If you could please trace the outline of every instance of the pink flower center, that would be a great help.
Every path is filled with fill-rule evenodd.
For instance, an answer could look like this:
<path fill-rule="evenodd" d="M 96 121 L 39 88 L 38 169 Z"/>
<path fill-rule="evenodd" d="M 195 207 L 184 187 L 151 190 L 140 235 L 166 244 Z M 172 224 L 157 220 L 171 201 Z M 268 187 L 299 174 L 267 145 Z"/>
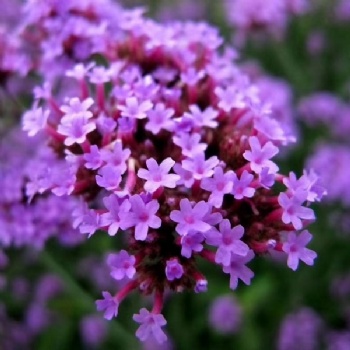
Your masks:
<path fill-rule="evenodd" d="M 145 222 L 147 222 L 149 218 L 149 217 L 148 213 L 144 212 L 140 214 L 139 217 L 140 221 Z"/>

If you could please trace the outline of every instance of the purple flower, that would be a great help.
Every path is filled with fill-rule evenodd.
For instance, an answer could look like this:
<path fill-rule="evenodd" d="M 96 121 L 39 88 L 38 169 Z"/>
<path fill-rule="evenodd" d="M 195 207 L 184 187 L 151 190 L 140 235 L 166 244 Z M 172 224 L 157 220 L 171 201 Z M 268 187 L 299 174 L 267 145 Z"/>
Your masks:
<path fill-rule="evenodd" d="M 204 178 L 201 182 L 201 188 L 211 192 L 208 200 L 214 207 L 219 208 L 222 206 L 223 200 L 224 195 L 230 193 L 233 188 L 233 183 L 232 179 L 233 171 L 229 171 L 224 174 L 222 167 L 219 166 L 214 169 L 214 178 Z"/>
<path fill-rule="evenodd" d="M 69 115 L 69 118 L 63 117 L 60 124 L 57 129 L 58 132 L 66 137 L 64 143 L 66 146 L 70 146 L 76 143 L 80 144 L 85 142 L 87 134 L 91 132 L 96 129 L 96 124 L 93 122 L 89 122 L 87 117 L 83 114 L 77 114 L 73 115 Z"/>
<path fill-rule="evenodd" d="M 104 311 L 104 318 L 110 321 L 113 317 L 117 317 L 118 313 L 119 301 L 115 298 L 117 297 L 112 297 L 112 296 L 109 292 L 105 291 L 102 294 L 104 299 L 96 301 L 96 306 L 98 311 Z"/>
<path fill-rule="evenodd" d="M 230 112 L 232 108 L 245 108 L 246 104 L 244 100 L 244 95 L 238 91 L 238 90 L 235 86 L 231 86 L 225 89 L 218 87 L 215 89 L 215 93 L 219 99 L 218 107 L 225 111 L 226 112 Z"/>
<path fill-rule="evenodd" d="M 268 142 L 262 147 L 259 140 L 256 136 L 252 136 L 249 138 L 249 142 L 251 149 L 250 151 L 246 151 L 243 153 L 243 157 L 250 162 L 250 166 L 252 170 L 258 174 L 262 171 L 262 168 L 267 168 L 273 173 L 277 173 L 278 169 L 277 165 L 273 162 L 268 160 L 278 153 L 278 148 L 272 144 L 272 142 Z"/>
<path fill-rule="evenodd" d="M 131 211 L 124 219 L 122 228 L 124 229 L 135 226 L 135 240 L 144 240 L 146 239 L 149 227 L 154 228 L 159 228 L 161 225 L 161 219 L 155 215 L 159 208 L 159 204 L 156 200 L 152 200 L 146 204 L 140 195 L 135 195 L 130 198 L 131 207 Z"/>
<path fill-rule="evenodd" d="M 109 226 L 108 233 L 110 236 L 114 236 L 119 230 L 119 229 L 123 224 L 123 218 L 127 216 L 130 210 L 131 205 L 128 199 L 122 199 L 113 194 L 104 198 L 103 201 L 105 206 L 108 210 L 108 212 L 101 215 L 101 226 Z"/>
<path fill-rule="evenodd" d="M 151 193 L 155 192 L 159 187 L 175 188 L 177 182 L 180 178 L 180 176 L 175 174 L 168 174 L 171 169 L 175 163 L 170 157 L 165 159 L 158 165 L 155 159 L 151 158 L 146 161 L 146 163 L 148 170 L 144 169 L 139 169 L 137 175 L 141 178 L 147 180 L 144 186 L 145 190 Z"/>
<path fill-rule="evenodd" d="M 108 163 L 109 165 L 113 165 L 114 167 L 118 168 L 121 174 L 124 174 L 127 168 L 126 163 L 130 156 L 131 152 L 128 148 L 123 149 L 122 143 L 120 140 L 116 140 L 114 144 L 112 150 L 108 149 L 102 149 L 101 151 L 102 159 Z"/>
<path fill-rule="evenodd" d="M 90 148 L 90 150 L 88 153 L 84 153 L 83 157 L 85 161 L 85 164 L 84 164 L 87 169 L 90 169 L 95 170 L 101 167 L 103 163 L 103 158 L 102 160 L 101 154 L 98 147 L 96 145 L 92 145 Z"/>
<path fill-rule="evenodd" d="M 283 223 L 287 224 L 292 223 L 294 228 L 298 230 L 302 228 L 302 223 L 301 219 L 310 220 L 314 220 L 315 218 L 314 212 L 311 208 L 303 207 L 302 204 L 306 199 L 308 193 L 304 191 L 299 191 L 290 197 L 285 193 L 280 193 L 278 197 L 278 201 L 282 208 L 283 209 L 282 218 Z"/>
<path fill-rule="evenodd" d="M 116 254 L 109 254 L 107 259 L 107 263 L 111 269 L 111 276 L 117 280 L 121 280 L 126 277 L 130 279 L 134 277 L 136 270 L 134 265 L 136 260 L 133 255 L 129 255 L 127 251 L 123 250 Z"/>
<path fill-rule="evenodd" d="M 259 181 L 261 186 L 267 189 L 272 187 L 275 182 L 275 174 L 268 171 L 271 169 L 267 168 L 262 168 L 260 173 L 259 176 Z"/>
<path fill-rule="evenodd" d="M 94 84 L 103 84 L 109 82 L 111 78 L 110 71 L 104 67 L 102 66 L 95 66 L 89 73 L 89 81 Z"/>
<path fill-rule="evenodd" d="M 231 295 L 227 295 L 216 298 L 211 305 L 209 311 L 209 322 L 212 327 L 218 332 L 222 334 L 232 334 L 237 332 L 240 326 L 242 313 L 241 309 L 238 303 L 235 298 Z"/>
<path fill-rule="evenodd" d="M 174 143 L 182 149 L 182 154 L 187 157 L 191 158 L 197 155 L 203 153 L 206 149 L 208 144 L 204 143 L 200 143 L 201 138 L 200 134 L 196 133 L 190 134 L 182 132 L 174 136 L 173 139 Z"/>
<path fill-rule="evenodd" d="M 304 230 L 298 235 L 294 232 L 287 233 L 287 241 L 283 243 L 283 248 L 282 246 L 283 251 L 288 254 L 288 259 L 287 264 L 294 272 L 297 268 L 300 260 L 304 262 L 305 264 L 309 265 L 313 265 L 313 262 L 317 255 L 315 252 L 305 247 L 312 239 L 312 235 L 306 230 Z"/>
<path fill-rule="evenodd" d="M 49 110 L 45 110 L 45 112 L 40 106 L 39 108 L 33 109 L 28 111 L 24 113 L 23 118 L 23 130 L 28 132 L 29 137 L 30 136 L 34 136 L 35 135 L 41 130 L 45 128 L 47 124 L 47 120 L 49 116 L 50 112 Z"/>
<path fill-rule="evenodd" d="M 147 116 L 147 112 L 148 112 L 152 109 L 153 105 L 154 104 L 150 101 L 146 100 L 141 102 L 135 97 L 128 97 L 125 102 L 125 105 L 118 105 L 117 109 L 118 108 L 121 112 L 121 116 L 136 119 L 145 119 Z"/>
<path fill-rule="evenodd" d="M 249 248 L 245 243 L 240 240 L 244 233 L 244 229 L 242 225 L 238 225 L 232 228 L 229 219 L 225 219 L 221 221 L 219 228 L 220 230 L 218 231 L 214 228 L 206 233 L 206 242 L 211 245 L 218 246 L 215 258 L 215 262 L 222 265 L 227 266 L 231 263 L 231 255 L 234 254 L 241 256 L 246 256 L 249 250 Z"/>
<path fill-rule="evenodd" d="M 204 239 L 204 236 L 199 232 L 189 232 L 189 233 L 181 238 L 181 245 L 182 247 L 181 251 L 181 255 L 187 258 L 190 258 L 192 254 L 192 251 L 198 252 L 202 251 L 203 247 L 202 243 Z"/>
<path fill-rule="evenodd" d="M 100 215 L 95 212 L 95 211 L 91 209 L 87 209 L 83 214 L 79 228 L 80 232 L 84 234 L 88 234 L 88 238 L 90 238 L 101 226 Z"/>
<path fill-rule="evenodd" d="M 190 113 L 186 113 L 185 112 L 184 117 L 191 119 L 193 122 L 194 127 L 202 128 L 203 127 L 215 128 L 218 124 L 217 120 L 216 119 L 218 115 L 218 111 L 215 110 L 211 107 L 206 108 L 204 111 L 201 111 L 197 105 L 192 105 L 190 106 L 189 107 Z"/>
<path fill-rule="evenodd" d="M 171 259 L 166 262 L 166 266 L 165 273 L 168 281 L 172 281 L 175 279 L 180 279 L 184 273 L 184 271 L 182 265 L 179 263 L 177 258 L 173 258 L 175 259 Z"/>
<path fill-rule="evenodd" d="M 245 264 L 254 258 L 254 252 L 250 249 L 246 256 L 241 256 L 233 254 L 231 256 L 231 261 L 229 265 L 223 267 L 223 271 L 230 274 L 230 289 L 235 290 L 238 284 L 238 279 L 241 279 L 245 284 L 249 285 L 252 277 L 255 275 Z"/>
<path fill-rule="evenodd" d="M 233 188 L 231 193 L 234 195 L 234 198 L 239 200 L 245 198 L 243 197 L 247 197 L 249 198 L 253 197 L 255 192 L 255 188 L 249 186 L 253 180 L 254 176 L 251 174 L 246 170 L 244 170 L 239 180 L 235 173 L 232 173 Z"/>
<path fill-rule="evenodd" d="M 191 67 L 188 70 L 182 73 L 181 74 L 180 78 L 182 82 L 190 86 L 192 86 L 196 85 L 198 81 L 202 79 L 205 75 L 205 73 L 203 70 L 199 71 Z"/>
<path fill-rule="evenodd" d="M 193 208 L 189 200 L 186 198 L 180 200 L 180 210 L 173 210 L 170 215 L 171 220 L 178 223 L 176 227 L 176 231 L 182 236 L 188 234 L 190 230 L 195 231 L 204 232 L 208 231 L 211 227 L 208 223 L 204 222 L 204 218 L 208 211 L 209 207 L 207 203 L 203 201 L 196 203 Z"/>
<path fill-rule="evenodd" d="M 177 183 L 177 185 L 183 185 L 187 188 L 191 188 L 194 182 L 194 179 L 192 174 L 190 171 L 184 170 L 180 164 L 175 164 L 173 168 L 175 173 L 179 175 L 180 177 L 180 178 Z"/>
<path fill-rule="evenodd" d="M 65 75 L 68 77 L 70 77 L 74 78 L 78 80 L 83 80 L 87 75 L 89 71 L 94 65 L 96 63 L 90 63 L 86 65 L 82 64 L 83 63 L 78 63 L 71 69 L 66 71 Z"/>
<path fill-rule="evenodd" d="M 118 189 L 122 179 L 121 176 L 121 172 L 119 168 L 115 166 L 111 165 L 106 165 L 99 169 L 98 174 L 97 176 L 96 174 L 96 182 L 99 186 L 104 188 L 110 191 L 114 191 Z"/>
<path fill-rule="evenodd" d="M 195 293 L 202 293 L 207 292 L 208 286 L 208 281 L 205 279 L 198 279 L 196 282 L 194 289 Z"/>
<path fill-rule="evenodd" d="M 174 110 L 171 108 L 166 108 L 163 103 L 157 103 L 154 109 L 148 112 L 148 121 L 145 126 L 145 129 L 150 131 L 154 134 L 158 134 L 162 128 L 166 130 L 172 131 L 174 127 L 175 123 L 172 118 L 174 115 Z"/>
<path fill-rule="evenodd" d="M 182 168 L 193 173 L 193 175 L 194 179 L 199 180 L 204 179 L 202 178 L 210 177 L 213 175 L 214 171 L 213 169 L 219 164 L 219 159 L 215 156 L 210 157 L 207 161 L 205 157 L 204 153 L 199 153 L 194 156 L 193 159 L 186 159 L 182 161 Z"/>
<path fill-rule="evenodd" d="M 102 112 L 103 113 L 100 113 L 96 120 L 96 123 L 98 131 L 103 135 L 110 135 L 116 130 L 117 126 L 117 122 L 113 119 L 107 116 Z"/>
<path fill-rule="evenodd" d="M 51 185 L 50 183 L 51 191 L 57 196 L 68 195 L 72 193 L 74 189 L 76 181 L 76 171 L 74 167 L 70 167 L 69 164 L 61 164 L 51 169 L 51 178 L 46 180 L 51 181 Z"/>
<path fill-rule="evenodd" d="M 79 115 L 85 119 L 89 119 L 93 116 L 92 112 L 87 110 L 94 104 L 93 98 L 89 97 L 82 101 L 81 102 L 79 98 L 75 97 L 69 100 L 69 105 L 62 105 L 60 108 L 64 115 L 62 119 L 62 120 L 64 124 L 67 119 L 67 121 L 72 119 L 73 118 L 78 114 Z"/>
<path fill-rule="evenodd" d="M 306 200 L 310 202 L 319 201 L 326 192 L 324 188 L 318 183 L 319 178 L 313 170 L 311 170 L 308 174 L 305 170 L 303 175 L 298 180 L 294 173 L 290 171 L 289 177 L 283 178 L 283 182 L 288 189 L 291 193 L 293 195 L 298 192 L 306 192 Z"/>
<path fill-rule="evenodd" d="M 149 312 L 146 308 L 142 308 L 139 314 L 134 314 L 132 319 L 141 325 L 136 331 L 136 335 L 141 341 L 145 341 L 147 339 L 152 336 L 160 343 L 166 342 L 167 338 L 165 334 L 160 327 L 164 326 L 167 323 L 163 315 L 161 314 Z"/>

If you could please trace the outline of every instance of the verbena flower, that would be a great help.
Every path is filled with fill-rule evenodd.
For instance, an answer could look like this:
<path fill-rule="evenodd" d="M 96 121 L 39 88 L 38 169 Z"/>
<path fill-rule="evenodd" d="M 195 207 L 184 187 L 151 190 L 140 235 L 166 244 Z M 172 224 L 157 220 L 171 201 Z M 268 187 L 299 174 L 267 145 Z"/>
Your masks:
<path fill-rule="evenodd" d="M 51 94 L 38 94 L 33 105 L 49 115 L 28 128 L 31 118 L 26 117 L 25 129 L 32 133 L 39 127 L 41 134 L 46 135 L 51 149 L 47 162 L 31 174 L 26 190 L 30 196 L 51 191 L 59 195 L 78 196 L 86 204 L 74 211 L 75 225 L 89 237 L 98 229 L 113 237 L 121 230 L 125 231 L 125 243 L 121 252 L 112 253 L 108 259 L 111 274 L 117 280 L 127 277 L 131 280 L 114 295 L 104 292 L 104 299 L 97 301 L 97 308 L 109 319 L 117 315 L 118 306 L 127 295 L 137 288 L 144 295 L 155 294 L 153 311 L 142 309 L 133 319 L 141 325 L 136 334 L 142 341 L 154 336 L 161 343 L 167 338 L 162 329 L 166 322 L 161 312 L 166 290 L 205 292 L 209 283 L 199 268 L 198 259 L 217 265 L 230 277 L 230 289 L 237 288 L 239 280 L 248 285 L 255 274 L 246 264 L 275 248 L 289 256 L 289 266 L 295 269 L 298 259 L 308 263 L 305 233 L 297 233 L 315 218 L 309 203 L 320 200 L 324 193 L 314 172 L 306 172 L 299 178 L 291 172 L 288 177 L 280 173 L 274 157 L 286 145 L 294 141 L 289 124 L 272 107 L 273 101 L 264 98 L 258 87 L 232 59 L 238 55 L 233 50 L 218 54 L 222 40 L 215 29 L 206 24 L 182 23 L 162 24 L 143 18 L 141 10 L 119 11 L 117 20 L 99 32 L 106 45 L 94 46 L 94 50 L 106 59 L 103 67 L 94 62 L 78 63 L 62 73 L 72 86 L 65 101 Z M 78 13 L 91 25 L 83 10 Z M 41 21 L 45 22 L 46 14 L 40 14 Z M 67 38 L 71 38 L 72 33 L 67 28 Z M 44 38 L 52 35 L 44 30 Z"/>

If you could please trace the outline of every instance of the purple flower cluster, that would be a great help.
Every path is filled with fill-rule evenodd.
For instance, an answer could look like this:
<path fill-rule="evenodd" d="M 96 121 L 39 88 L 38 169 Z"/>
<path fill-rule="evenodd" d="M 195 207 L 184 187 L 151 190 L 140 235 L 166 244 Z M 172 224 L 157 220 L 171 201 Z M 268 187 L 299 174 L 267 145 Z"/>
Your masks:
<path fill-rule="evenodd" d="M 300 309 L 293 313 L 287 315 L 283 321 L 280 327 L 277 349 L 280 350 L 295 350 L 299 349 L 312 350 L 320 349 L 320 337 L 322 330 L 322 319 L 311 309 L 305 307 Z"/>
<path fill-rule="evenodd" d="M 249 285 L 254 274 L 247 264 L 253 258 L 274 249 L 288 254 L 288 266 L 295 270 L 300 260 L 311 266 L 317 254 L 305 247 L 312 235 L 304 228 L 316 218 L 309 204 L 320 200 L 324 193 L 314 172 L 306 172 L 299 178 L 292 172 L 288 177 L 279 173 L 279 168 L 273 159 L 292 139 L 282 121 L 274 118 L 269 105 L 260 95 L 257 87 L 232 59 L 232 50 L 221 54 L 217 53 L 222 41 L 216 29 L 202 23 L 175 23 L 162 25 L 143 17 L 140 10 L 120 11 L 107 44 L 94 49 L 105 58 L 106 64 L 78 63 L 64 73 L 76 85 L 61 103 L 46 84 L 45 93 L 37 93 L 33 107 L 23 115 L 23 126 L 29 135 L 41 134 L 49 140 L 45 159 L 30 173 L 26 191 L 28 197 L 51 192 L 58 196 L 77 196 L 82 200 L 74 212 L 74 226 L 89 236 L 99 229 L 113 236 L 124 230 L 127 236 L 126 248 L 107 257 L 112 278 L 130 280 L 114 295 L 104 290 L 102 299 L 97 301 L 97 307 L 109 319 L 117 316 L 119 303 L 137 288 L 143 294 L 155 294 L 154 306 L 150 312 L 143 308 L 132 318 L 140 325 L 135 335 L 143 341 L 152 336 L 160 343 L 167 340 L 162 328 L 167 322 L 161 314 L 165 290 L 204 292 L 209 284 L 197 265 L 198 257 L 218 266 L 230 276 L 230 287 L 235 290 L 240 280 Z M 48 13 L 34 13 L 34 6 L 31 10 L 35 19 L 47 18 Z M 49 16 L 55 28 L 57 19 Z M 67 2 L 62 11 L 72 6 Z"/>
<path fill-rule="evenodd" d="M 343 101 L 337 96 L 328 92 L 317 92 L 302 99 L 299 105 L 299 110 L 300 118 L 310 126 L 323 125 L 330 131 L 330 135 L 342 140 L 347 140 L 350 129 L 350 104 Z"/>
<path fill-rule="evenodd" d="M 266 31 L 278 37 L 284 32 L 291 15 L 299 15 L 303 14 L 308 10 L 310 5 L 308 0 L 286 0 L 282 1 L 278 0 L 224 0 L 224 3 L 227 15 L 228 22 L 239 31 L 239 36 L 245 38 L 250 33 L 256 31 Z"/>
<path fill-rule="evenodd" d="M 318 143 L 309 157 L 308 162 L 308 166 L 313 169 L 319 175 L 321 183 L 326 189 L 328 194 L 327 199 L 327 203 L 332 205 L 336 204 L 339 207 L 329 215 L 331 225 L 337 227 L 338 231 L 343 232 L 347 232 L 350 226 L 348 214 L 350 205 L 350 195 L 348 181 L 350 174 L 349 161 L 350 163 L 350 150 L 348 138 L 350 127 L 350 107 L 349 103 L 344 101 L 334 94 L 327 92 L 318 92 L 303 99 L 299 106 L 300 118 L 307 124 L 314 127 L 324 128 L 327 133 L 328 141 L 324 140 Z M 340 208 L 338 204 L 342 204 Z"/>
<path fill-rule="evenodd" d="M 56 237 L 62 244 L 67 245 L 75 244 L 81 242 L 82 238 L 77 231 L 72 228 L 72 224 L 71 211 L 75 208 L 77 201 L 75 198 L 59 197 L 50 194 L 42 197 L 37 196 L 29 203 L 31 196 L 25 196 L 24 189 L 28 179 L 35 169 L 42 164 L 43 159 L 47 160 L 40 150 L 43 145 L 42 140 L 38 139 L 28 138 L 21 130 L 15 129 L 0 141 L 0 185 L 2 189 L 2 194 L 0 200 L 0 247 L 11 247 L 33 246 L 37 248 L 42 248 L 46 241 L 52 237 Z"/>

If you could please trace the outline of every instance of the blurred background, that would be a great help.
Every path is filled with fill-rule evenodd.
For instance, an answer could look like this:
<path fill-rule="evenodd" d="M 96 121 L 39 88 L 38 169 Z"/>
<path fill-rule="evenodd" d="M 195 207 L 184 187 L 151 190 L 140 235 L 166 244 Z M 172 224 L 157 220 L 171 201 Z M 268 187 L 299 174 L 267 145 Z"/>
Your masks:
<path fill-rule="evenodd" d="M 145 304 L 136 294 L 122 303 L 117 321 L 107 322 L 95 309 L 94 301 L 103 290 L 116 288 L 104 261 L 107 252 L 121 247 L 121 238 L 112 243 L 107 236 L 95 234 L 82 245 L 76 245 L 78 238 L 71 234 L 67 218 L 71 212 L 64 202 L 48 199 L 37 207 L 33 218 L 19 205 L 12 209 L 10 229 L 17 234 L 17 243 L 0 250 L 0 349 L 180 349 L 247 349 L 310 350 L 317 349 L 350 350 L 350 138 L 350 0 L 216 0 L 160 0 L 138 1 L 126 0 L 120 4 L 126 7 L 144 6 L 149 16 L 163 22 L 182 20 L 206 21 L 217 27 L 227 43 L 239 49 L 239 63 L 270 101 L 282 120 L 289 122 L 291 133 L 297 134 L 297 142 L 287 148 L 279 158 L 279 164 L 284 174 L 294 170 L 300 175 L 304 167 L 313 168 L 321 177 L 329 195 L 315 207 L 318 220 L 308 229 L 315 235 L 310 247 L 319 254 L 313 267 L 301 265 L 296 272 L 289 270 L 279 256 L 268 256 L 254 260 L 250 267 L 256 275 L 250 286 L 240 285 L 234 293 L 228 289 L 228 276 L 205 266 L 209 287 L 207 293 L 198 294 L 184 293 L 172 297 L 170 302 L 165 304 L 169 341 L 165 344 L 139 343 L 134 337 L 136 326 L 132 320 L 133 311 Z M 30 100 L 29 95 L 19 99 L 18 86 L 10 81 L 5 90 L 1 80 L 6 78 L 0 74 L 0 136 L 0 183 L 5 190 L 7 181 L 21 180 L 25 175 L 17 171 L 9 173 L 9 169 L 20 169 L 36 151 L 35 141 L 23 140 L 15 131 L 23 108 Z M 3 0 L 0 17 L 0 52 L 7 47 L 1 40 L 3 28 L 10 28 L 18 19 L 19 2 Z M 21 233 L 30 229 L 43 236 L 42 245 L 34 248 L 21 241 Z M 42 217 L 43 210 L 54 218 L 54 211 L 68 212 L 61 215 L 60 222 L 46 222 Z M 66 244 L 63 248 L 54 237 L 58 230 L 65 233 L 61 238 Z M 0 231 L 7 229 L 4 217 L 0 212 Z M 289 3 L 282 11 L 279 7 L 281 2 Z M 2 197 L 12 196 L 4 190 Z M 24 78 L 20 88 L 27 83 Z"/>

